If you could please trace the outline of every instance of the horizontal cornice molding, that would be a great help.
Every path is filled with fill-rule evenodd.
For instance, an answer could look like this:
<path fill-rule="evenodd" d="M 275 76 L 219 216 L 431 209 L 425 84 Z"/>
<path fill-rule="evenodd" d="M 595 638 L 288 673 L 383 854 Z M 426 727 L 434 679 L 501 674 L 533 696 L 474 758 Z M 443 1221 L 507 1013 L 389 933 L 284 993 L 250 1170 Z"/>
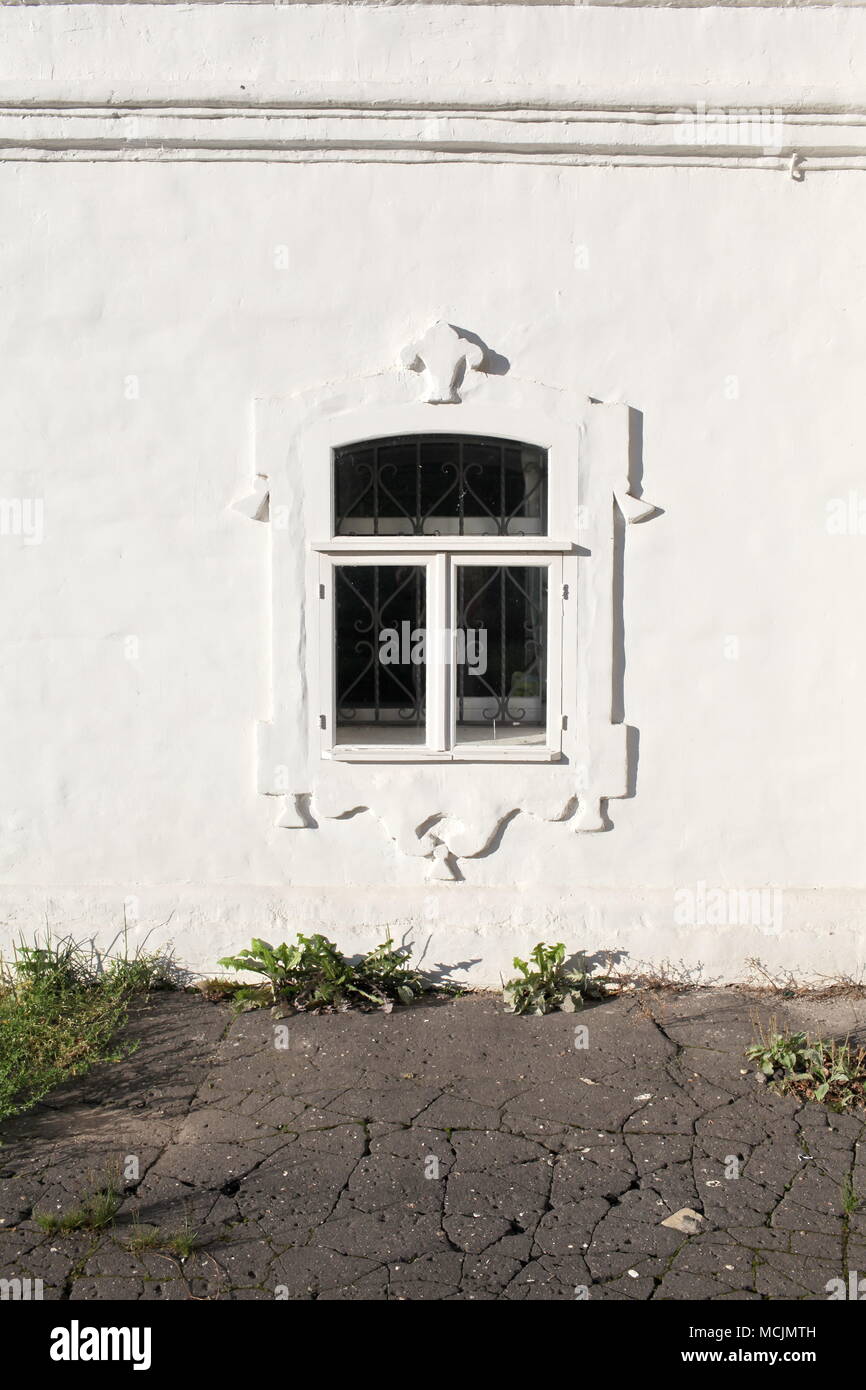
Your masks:
<path fill-rule="evenodd" d="M 76 105 L 23 103 L 0 104 L 0 158 L 5 160 L 304 161 L 327 160 L 421 162 L 464 160 L 509 162 L 710 165 L 777 169 L 788 167 L 795 155 L 811 169 L 864 167 L 866 163 L 866 110 L 788 109 L 781 105 L 706 107 L 684 103 L 663 108 L 564 106 L 529 100 L 524 106 L 494 101 L 484 105 L 418 105 L 376 97 L 362 104 L 337 106 L 332 102 L 222 104 L 218 99 L 207 104 L 105 102 Z"/>
<path fill-rule="evenodd" d="M 723 8 L 736 9 L 866 8 L 866 0 L 0 0 L 0 6 L 11 5 L 30 8 L 73 7 L 86 4 L 98 8 L 145 4 L 162 7 L 178 6 L 186 9 L 205 8 L 211 6 L 248 5 L 290 7 L 301 5 L 327 5 L 336 8 L 398 8 L 440 6 L 497 8 L 572 7 L 578 3 L 587 8 L 637 9 L 654 8 L 683 9 Z"/>

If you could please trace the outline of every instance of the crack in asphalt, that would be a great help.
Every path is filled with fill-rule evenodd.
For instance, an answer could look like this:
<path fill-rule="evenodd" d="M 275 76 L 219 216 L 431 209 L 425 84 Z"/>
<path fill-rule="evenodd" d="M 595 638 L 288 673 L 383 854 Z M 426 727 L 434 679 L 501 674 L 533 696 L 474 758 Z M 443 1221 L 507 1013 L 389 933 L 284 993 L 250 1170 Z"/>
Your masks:
<path fill-rule="evenodd" d="M 720 990 L 653 999 L 613 999 L 583 1012 L 592 1047 L 575 1052 L 572 1016 L 515 1019 L 490 996 L 471 995 L 379 1015 L 300 1016 L 290 1021 L 290 1049 L 275 1051 L 271 1021 L 265 1013 L 236 1016 L 189 995 L 155 999 L 140 1052 L 16 1122 L 8 1138 L 0 1194 L 0 1276 L 42 1276 L 60 1300 L 107 1297 L 274 1298 L 279 1285 L 293 1298 L 575 1298 L 579 1283 L 595 1298 L 823 1298 L 827 1274 L 866 1264 L 866 1215 L 841 1197 L 844 1177 L 853 1193 L 866 1124 L 847 1115 L 816 1125 L 820 1107 L 782 1099 L 757 1088 L 742 1059 L 752 1034 L 755 999 Z M 81 1174 L 145 1148 L 138 1177 L 126 1183 L 114 1230 L 88 1232 L 79 1239 L 41 1232 L 34 1215 L 81 1200 Z M 176 1223 L 181 1211 L 195 1226 L 199 1246 L 185 1257 L 123 1248 L 133 1222 Z M 689 1235 L 661 1224 L 682 1205 L 702 1213 L 700 1229 Z M 743 1194 L 726 1177 L 722 1154 L 738 1156 Z M 423 1162 L 435 1152 L 445 1170 L 429 1181 Z M 164 1046 L 163 1019 L 174 1029 Z"/>

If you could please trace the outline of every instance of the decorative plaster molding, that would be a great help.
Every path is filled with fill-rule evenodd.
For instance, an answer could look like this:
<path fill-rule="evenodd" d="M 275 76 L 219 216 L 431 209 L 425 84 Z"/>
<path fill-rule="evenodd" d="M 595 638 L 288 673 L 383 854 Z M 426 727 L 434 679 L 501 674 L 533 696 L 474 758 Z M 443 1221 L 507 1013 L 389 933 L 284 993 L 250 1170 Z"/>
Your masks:
<path fill-rule="evenodd" d="M 233 508 L 250 519 L 258 521 L 269 521 L 269 487 L 267 479 L 261 475 L 258 475 L 252 492 L 244 496 L 233 504 Z"/>
<path fill-rule="evenodd" d="M 478 343 L 468 341 L 451 325 L 441 320 L 433 324 L 415 344 L 405 349 L 401 355 L 401 364 L 410 371 L 424 373 L 425 390 L 422 399 L 431 404 L 452 404 L 461 402 L 460 390 L 466 370 L 483 370 L 486 353 Z"/>
<path fill-rule="evenodd" d="M 183 102 L 172 99 L 94 101 L 79 105 L 66 101 L 39 106 L 28 100 L 0 104 L 0 160 L 323 162 L 491 162 L 590 165 L 711 166 L 788 171 L 796 154 L 800 171 L 866 167 L 866 109 L 839 110 L 762 101 L 760 109 L 743 106 L 741 94 L 733 99 L 709 110 L 687 99 L 661 107 L 597 105 L 516 98 L 470 102 L 447 99 L 426 105 L 390 95 L 359 99 L 308 100 L 294 105 L 249 102 L 240 104 L 230 98 Z"/>
<path fill-rule="evenodd" d="M 342 809 L 326 803 L 325 810 L 311 795 L 294 793 L 287 796 L 275 822 L 276 829 L 318 829 L 317 814 L 326 820 L 345 820 L 357 814 L 370 812 L 377 818 L 402 855 L 428 860 L 427 878 L 431 880 L 461 882 L 465 878 L 459 862 L 485 857 L 496 848 L 507 826 L 520 815 L 548 823 L 568 822 L 575 833 L 597 832 L 611 828 L 599 800 L 571 794 L 563 804 L 552 804 L 545 808 L 527 806 L 527 797 L 514 797 L 513 804 L 485 807 L 481 795 L 470 796 L 461 814 L 454 812 L 424 813 L 422 821 L 415 822 L 422 809 L 410 798 L 386 808 L 383 804 L 354 806 Z"/>
<path fill-rule="evenodd" d="M 611 692 L 623 678 L 614 661 L 622 545 L 616 540 L 618 527 L 646 520 L 660 510 L 636 494 L 637 477 L 630 475 L 632 412 L 625 406 L 593 402 L 590 396 L 518 379 L 473 336 L 441 321 L 403 354 L 404 365 L 424 373 L 426 390 L 420 402 L 408 372 L 385 372 L 285 399 L 257 402 L 254 490 L 234 506 L 250 519 L 267 520 L 269 514 L 293 516 L 293 526 L 272 529 L 273 716 L 260 726 L 258 791 L 278 800 L 275 829 L 309 830 L 367 813 L 377 819 L 402 855 L 427 861 L 428 878 L 460 882 L 467 864 L 497 851 L 512 822 L 526 818 L 584 833 L 609 831 L 608 801 L 631 794 L 629 729 L 611 721 Z M 452 416 L 437 406 L 460 402 L 459 431 L 526 439 L 548 449 L 550 458 L 550 548 L 562 553 L 565 604 L 572 602 L 562 654 L 564 728 L 559 761 L 449 761 L 388 759 L 353 761 L 323 756 L 318 711 L 329 706 L 319 686 L 318 623 L 320 543 L 331 532 L 330 463 L 333 448 L 363 438 L 453 430 Z M 472 391 L 467 393 L 466 366 L 472 371 Z"/>
<path fill-rule="evenodd" d="M 19 4 L 47 7 L 86 4 L 97 9 L 122 5 L 158 4 L 162 7 L 173 6 L 181 7 L 185 10 L 214 6 L 225 6 L 228 0 L 17 0 Z M 620 9 L 663 8 L 674 9 L 681 8 L 698 9 L 718 6 L 720 0 L 580 0 L 588 8 L 615 8 Z M 493 7 L 572 6 L 575 0 L 385 0 L 389 6 L 454 4 Z M 831 7 L 838 4 L 840 0 L 725 0 L 729 8 L 754 9 Z M 342 4 L 360 8 L 374 8 L 381 6 L 382 0 L 341 0 Z M 333 5 L 336 0 L 278 0 L 278 4 L 286 6 L 315 4 Z M 866 0 L 843 0 L 847 8 L 858 8 L 866 4 Z M 264 0 L 231 0 L 231 4 L 262 5 Z"/>
<path fill-rule="evenodd" d="M 639 523 L 658 514 L 660 509 L 641 497 L 636 497 L 625 491 L 617 489 L 614 493 L 615 501 L 628 524 Z"/>

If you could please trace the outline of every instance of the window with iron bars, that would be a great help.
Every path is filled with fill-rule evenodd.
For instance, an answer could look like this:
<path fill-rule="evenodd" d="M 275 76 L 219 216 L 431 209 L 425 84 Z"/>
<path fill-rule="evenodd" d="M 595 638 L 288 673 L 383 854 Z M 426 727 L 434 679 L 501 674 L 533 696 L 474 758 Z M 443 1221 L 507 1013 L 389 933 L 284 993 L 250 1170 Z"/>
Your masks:
<path fill-rule="evenodd" d="M 561 686 L 562 546 L 548 536 L 546 450 L 517 440 L 450 434 L 423 434 L 367 440 L 333 450 L 331 536 L 319 549 L 322 689 L 330 694 L 330 707 L 321 714 L 323 755 L 344 760 L 554 760 L 561 749 Z"/>

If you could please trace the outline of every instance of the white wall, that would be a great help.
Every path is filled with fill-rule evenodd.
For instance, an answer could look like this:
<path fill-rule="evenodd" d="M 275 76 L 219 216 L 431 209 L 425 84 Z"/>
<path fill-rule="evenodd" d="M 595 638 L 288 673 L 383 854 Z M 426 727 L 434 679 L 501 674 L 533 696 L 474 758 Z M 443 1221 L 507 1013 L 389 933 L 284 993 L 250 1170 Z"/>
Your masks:
<path fill-rule="evenodd" d="M 828 533 L 828 502 L 865 493 L 862 457 L 866 187 L 858 129 L 825 132 L 801 181 L 788 176 L 785 162 L 714 150 L 695 168 L 675 149 L 644 159 L 621 150 L 604 163 L 530 155 L 448 159 L 366 153 L 164 157 L 102 140 L 97 159 L 77 130 L 67 150 L 48 149 L 39 120 L 71 133 L 73 115 L 44 114 L 55 102 L 92 103 L 102 132 L 116 101 L 212 99 L 298 102 L 302 92 L 361 104 L 377 82 L 394 109 L 416 87 L 419 103 L 495 100 L 499 90 L 553 103 L 678 109 L 696 97 L 776 106 L 820 121 L 831 98 L 843 120 L 863 89 L 863 10 L 629 10 L 497 7 L 72 6 L 2 10 L 3 98 L 18 108 L 21 146 L 0 159 L 1 497 L 44 499 L 44 541 L 0 535 L 3 747 L 0 792 L 0 941 L 41 929 L 113 935 L 127 914 L 201 970 L 249 939 L 318 926 L 350 949 L 394 929 L 427 946 L 426 962 L 478 961 L 469 978 L 492 983 L 513 954 L 543 937 L 586 948 L 628 950 L 632 961 L 703 961 L 709 974 L 737 978 L 750 955 L 800 971 L 857 972 L 864 966 L 863 594 L 866 535 Z M 431 885 L 368 814 L 300 834 L 274 828 L 273 806 L 255 788 L 255 723 L 270 711 L 268 534 L 229 508 L 249 483 L 251 401 L 389 367 L 411 337 L 440 315 L 477 331 L 526 377 L 632 404 L 644 414 L 644 489 L 665 515 L 630 530 L 626 560 L 626 721 L 641 731 L 636 797 L 610 803 L 614 830 L 590 836 L 517 818 L 492 856 L 463 862 L 465 883 Z M 678 924 L 677 894 L 702 882 L 709 888 L 780 889 L 781 923 Z"/>

